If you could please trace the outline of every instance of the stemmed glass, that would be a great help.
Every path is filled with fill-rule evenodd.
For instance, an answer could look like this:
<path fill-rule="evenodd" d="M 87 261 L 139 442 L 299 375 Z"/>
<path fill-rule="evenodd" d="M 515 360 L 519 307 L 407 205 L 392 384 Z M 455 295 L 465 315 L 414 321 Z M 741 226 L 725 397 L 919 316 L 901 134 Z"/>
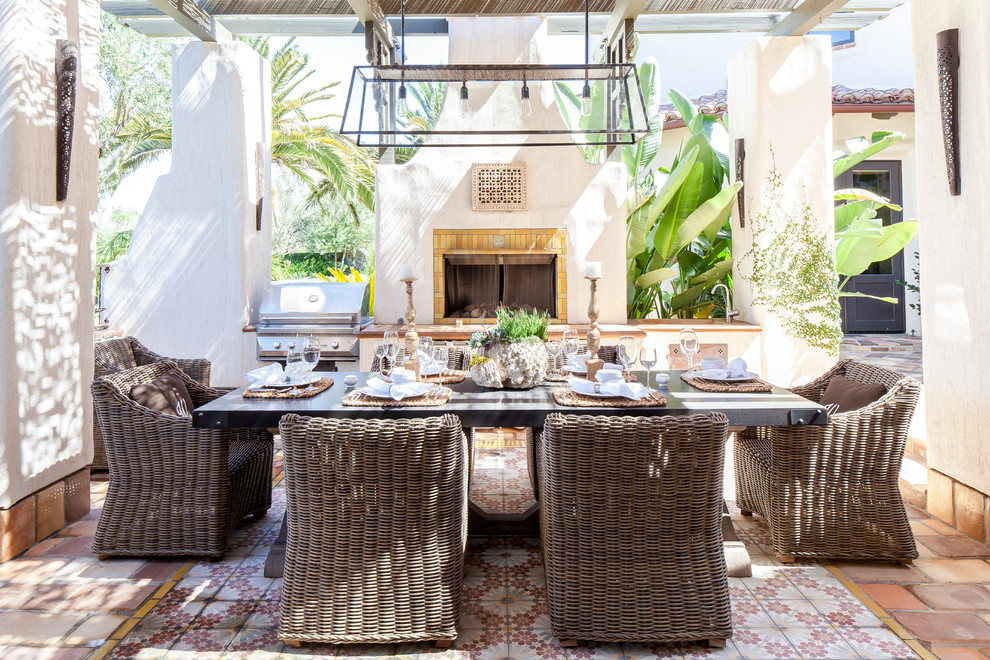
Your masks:
<path fill-rule="evenodd" d="M 435 346 L 433 356 L 433 363 L 439 367 L 441 376 L 448 366 L 449 358 L 449 350 L 447 344 L 439 344 Z"/>
<path fill-rule="evenodd" d="M 294 347 L 287 350 L 285 371 L 288 373 L 290 385 L 297 389 L 297 382 L 301 371 L 305 370 L 302 346 L 301 342 Z"/>
<path fill-rule="evenodd" d="M 646 382 L 647 387 L 649 387 L 650 376 L 650 372 L 657 362 L 657 353 L 655 348 L 645 346 L 640 350 L 639 359 L 640 363 L 647 369 Z"/>
<path fill-rule="evenodd" d="M 578 351 L 578 334 L 576 330 L 570 329 L 564 331 L 562 341 L 562 351 L 566 358 L 566 363 L 571 363 L 576 356 Z"/>
<path fill-rule="evenodd" d="M 388 361 L 388 370 L 390 374 L 393 367 L 394 369 L 394 362 L 398 353 L 398 340 L 397 333 L 393 331 L 385 331 L 383 335 L 383 342 L 385 346 L 385 357 Z"/>
<path fill-rule="evenodd" d="M 304 338 L 302 342 L 303 364 L 308 374 L 311 374 L 318 364 L 322 347 L 318 339 L 310 335 Z M 308 385 L 305 389 L 306 392 L 314 392 L 318 390 L 313 384 L 313 380 L 310 376 Z"/>
<path fill-rule="evenodd" d="M 425 374 L 428 368 L 433 364 L 434 352 L 434 345 L 432 337 L 419 337 L 419 348 L 425 355 L 425 363 L 419 366 L 421 374 Z"/>
<path fill-rule="evenodd" d="M 617 346 L 617 356 L 623 367 L 623 373 L 624 377 L 628 377 L 630 367 L 636 360 L 636 341 L 634 337 L 630 336 L 621 336 L 618 341 Z"/>
<path fill-rule="evenodd" d="M 554 340 L 547 342 L 546 347 L 550 358 L 550 362 L 553 374 L 557 374 L 560 371 L 557 365 L 557 361 L 562 351 L 562 347 L 560 342 Z"/>
<path fill-rule="evenodd" d="M 693 357 L 700 349 L 696 332 L 691 328 L 683 328 L 680 332 L 680 345 L 682 353 L 687 357 L 687 372 L 693 371 Z"/>
<path fill-rule="evenodd" d="M 380 376 L 384 376 L 385 366 L 385 360 L 387 355 L 388 347 L 384 340 L 376 343 L 374 347 L 374 354 L 378 360 L 378 372 Z"/>

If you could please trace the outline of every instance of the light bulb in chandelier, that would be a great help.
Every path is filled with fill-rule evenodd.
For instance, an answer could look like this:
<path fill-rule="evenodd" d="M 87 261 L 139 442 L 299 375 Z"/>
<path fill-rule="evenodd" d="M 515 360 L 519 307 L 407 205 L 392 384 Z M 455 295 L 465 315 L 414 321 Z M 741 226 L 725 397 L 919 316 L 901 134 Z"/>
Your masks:
<path fill-rule="evenodd" d="M 396 112 L 399 119 L 404 120 L 408 117 L 409 110 L 407 100 L 407 91 L 403 83 L 399 88 L 397 96 Z"/>
<path fill-rule="evenodd" d="M 584 116 L 590 116 L 592 112 L 591 89 L 590 84 L 586 83 L 583 88 L 582 92 L 581 109 L 581 114 Z"/>
<path fill-rule="evenodd" d="M 459 114 L 462 118 L 466 118 L 470 114 L 469 97 L 469 92 L 465 81 L 460 89 Z"/>
<path fill-rule="evenodd" d="M 521 92 L 520 110 L 523 117 L 530 117 L 533 111 L 530 96 L 530 91 L 527 84 L 524 82 Z"/>

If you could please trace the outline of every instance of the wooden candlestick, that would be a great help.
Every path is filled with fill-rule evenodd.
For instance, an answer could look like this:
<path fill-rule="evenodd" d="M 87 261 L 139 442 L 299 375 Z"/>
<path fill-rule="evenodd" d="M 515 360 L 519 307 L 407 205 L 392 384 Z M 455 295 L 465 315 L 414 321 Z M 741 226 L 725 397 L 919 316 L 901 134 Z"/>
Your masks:
<path fill-rule="evenodd" d="M 415 320 L 416 312 L 413 301 L 413 282 L 418 278 L 412 277 L 400 279 L 406 283 L 406 290 L 408 297 L 408 307 L 406 315 L 407 321 L 404 338 L 407 354 L 407 358 L 403 364 L 404 368 L 408 369 L 414 373 L 417 381 L 421 380 L 420 369 L 420 364 L 418 358 L 418 350 L 419 342 L 414 320 Z"/>
<path fill-rule="evenodd" d="M 601 334 L 598 325 L 599 310 L 597 294 L 597 282 L 601 277 L 586 277 L 590 282 L 590 300 L 588 313 L 590 326 L 587 336 L 587 343 L 589 351 L 589 357 L 585 363 L 586 367 L 586 378 L 591 381 L 596 380 L 596 374 L 603 366 L 603 361 L 597 357 L 601 342 Z"/>

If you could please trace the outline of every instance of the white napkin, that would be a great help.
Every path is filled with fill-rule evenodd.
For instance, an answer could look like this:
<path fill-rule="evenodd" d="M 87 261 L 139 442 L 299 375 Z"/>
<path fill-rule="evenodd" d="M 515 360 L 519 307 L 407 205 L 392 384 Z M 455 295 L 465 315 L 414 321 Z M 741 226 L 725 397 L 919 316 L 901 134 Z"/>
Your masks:
<path fill-rule="evenodd" d="M 392 384 L 376 377 L 370 378 L 366 384 L 366 389 L 371 395 L 382 397 L 388 397 L 394 400 L 399 401 L 405 398 L 417 396 L 424 394 L 432 388 L 433 384 L 415 381 L 415 374 L 411 371 L 403 368 L 399 368 L 392 371 Z"/>
<path fill-rule="evenodd" d="M 258 368 L 241 375 L 250 383 L 248 389 L 255 390 L 268 386 L 287 385 L 286 380 L 286 376 L 281 364 L 276 362 L 264 367 Z"/>
<path fill-rule="evenodd" d="M 573 391 L 582 394 L 594 395 L 598 394 L 609 396 L 623 397 L 632 400 L 638 400 L 648 397 L 650 389 L 638 382 L 626 382 L 621 372 L 613 369 L 602 369 L 595 375 L 599 382 L 595 383 L 585 379 L 575 378 L 570 378 L 568 382 Z"/>
<path fill-rule="evenodd" d="M 716 369 L 697 371 L 693 375 L 698 378 L 714 380 L 725 380 L 731 378 L 744 378 L 749 376 L 746 362 L 741 358 L 735 358 L 729 362 L 725 369 Z"/>
<path fill-rule="evenodd" d="M 604 363 L 602 369 L 607 370 L 622 371 L 623 369 L 622 365 L 618 364 L 610 363 Z"/>
<path fill-rule="evenodd" d="M 589 356 L 589 354 L 586 353 L 582 354 L 578 354 L 574 357 L 565 365 L 564 369 L 568 371 L 583 373 L 586 372 L 587 368 L 585 363 Z"/>
<path fill-rule="evenodd" d="M 420 364 L 420 373 L 424 375 L 434 375 L 440 373 L 441 370 L 440 365 L 436 364 L 434 360 L 426 354 L 426 352 L 422 350 L 417 350 L 417 358 Z"/>

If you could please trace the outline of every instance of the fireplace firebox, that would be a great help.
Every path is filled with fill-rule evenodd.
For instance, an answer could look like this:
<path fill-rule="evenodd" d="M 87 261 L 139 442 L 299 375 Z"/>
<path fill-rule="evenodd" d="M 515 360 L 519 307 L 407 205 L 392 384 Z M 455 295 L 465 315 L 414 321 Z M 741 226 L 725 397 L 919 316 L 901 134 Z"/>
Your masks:
<path fill-rule="evenodd" d="M 551 318 L 557 318 L 557 255 L 549 253 L 537 254 L 447 254 L 443 256 L 443 285 L 444 317 L 456 319 L 492 319 L 498 306 L 548 313 Z"/>

